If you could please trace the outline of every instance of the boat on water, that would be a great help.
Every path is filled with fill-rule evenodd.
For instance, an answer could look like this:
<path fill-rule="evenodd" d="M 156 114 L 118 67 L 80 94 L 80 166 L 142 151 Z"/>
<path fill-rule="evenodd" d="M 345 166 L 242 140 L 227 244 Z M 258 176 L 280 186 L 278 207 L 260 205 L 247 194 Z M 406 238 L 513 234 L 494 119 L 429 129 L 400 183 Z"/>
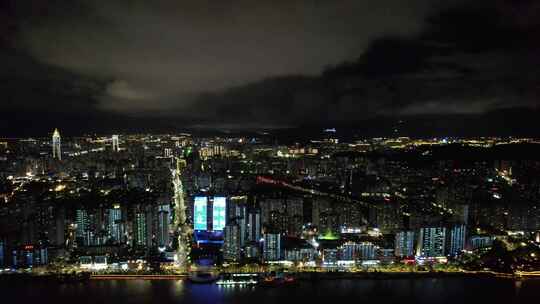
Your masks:
<path fill-rule="evenodd" d="M 235 285 L 254 285 L 259 283 L 259 274 L 255 273 L 227 273 L 221 275 L 219 280 L 215 282 L 218 285 L 230 286 Z"/>

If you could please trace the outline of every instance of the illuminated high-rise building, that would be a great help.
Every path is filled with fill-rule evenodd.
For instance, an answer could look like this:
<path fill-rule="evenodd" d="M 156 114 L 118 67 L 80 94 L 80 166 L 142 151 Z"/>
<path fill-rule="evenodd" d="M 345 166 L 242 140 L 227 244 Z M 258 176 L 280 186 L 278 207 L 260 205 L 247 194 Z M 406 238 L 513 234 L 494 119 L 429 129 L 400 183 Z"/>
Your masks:
<path fill-rule="evenodd" d="M 78 246 L 88 246 L 101 245 L 100 240 L 97 236 L 97 219 L 96 214 L 87 210 L 83 209 L 76 209 L 76 226 L 75 235 Z"/>
<path fill-rule="evenodd" d="M 357 259 L 358 258 L 362 260 L 371 260 L 375 259 L 377 253 L 379 248 L 380 247 L 371 242 L 360 242 L 357 247 L 358 251 Z"/>
<path fill-rule="evenodd" d="M 466 226 L 462 224 L 457 224 L 459 225 L 454 225 L 450 230 L 449 255 L 454 257 L 459 255 L 465 249 L 466 227 Z"/>
<path fill-rule="evenodd" d="M 88 214 L 86 210 L 82 209 L 78 209 L 77 211 L 76 209 L 76 226 L 75 235 L 78 245 L 87 245 L 85 241 L 86 237 L 86 232 L 88 231 L 89 221 Z"/>
<path fill-rule="evenodd" d="M 281 241 L 281 235 L 278 233 L 265 233 L 264 237 L 263 256 L 265 261 L 277 261 L 281 259 L 282 246 Z"/>
<path fill-rule="evenodd" d="M 445 255 L 446 228 L 442 227 L 428 227 L 426 228 L 421 228 L 419 233 L 417 246 L 417 250 L 416 255 L 423 257 L 441 257 Z"/>
<path fill-rule="evenodd" d="M 299 198 L 293 199 L 288 199 L 286 203 L 287 225 L 287 234 L 291 236 L 299 237 L 301 235 L 303 222 L 303 200 Z"/>
<path fill-rule="evenodd" d="M 215 196 L 213 201 L 212 212 L 212 230 L 215 231 L 223 231 L 224 228 L 226 224 L 226 198 L 224 197 L 219 197 Z"/>
<path fill-rule="evenodd" d="M 227 206 L 227 222 L 232 222 L 236 223 L 239 227 L 240 233 L 239 235 L 240 239 L 240 245 L 241 247 L 246 244 L 247 224 L 247 207 L 246 205 L 247 197 L 243 196 L 238 196 L 234 197 L 231 197 Z"/>
<path fill-rule="evenodd" d="M 414 231 L 400 231 L 396 233 L 394 245 L 395 245 L 395 255 L 400 258 L 409 257 L 414 256 L 415 242 L 415 235 Z"/>
<path fill-rule="evenodd" d="M 158 216 L 157 221 L 158 219 L 157 240 L 158 246 L 161 248 L 166 248 L 169 244 L 169 216 L 170 210 L 169 205 L 160 205 L 158 208 Z"/>
<path fill-rule="evenodd" d="M 112 209 L 109 209 L 107 226 L 110 240 L 115 243 L 120 243 L 122 239 L 123 232 L 121 219 L 122 213 L 119 204 L 115 204 Z"/>
<path fill-rule="evenodd" d="M 135 214 L 133 231 L 134 235 L 134 245 L 139 246 L 146 246 L 148 241 L 147 236 L 148 227 L 147 225 L 146 214 L 143 212 L 138 212 Z"/>
<path fill-rule="evenodd" d="M 371 260 L 375 259 L 379 246 L 378 246 L 371 242 L 365 241 L 367 242 L 358 242 L 360 243 L 350 241 L 343 244 L 339 249 L 339 255 L 342 260 Z"/>
<path fill-rule="evenodd" d="M 53 159 L 56 159 L 61 160 L 61 137 L 59 132 L 58 129 L 55 129 L 52 138 L 52 153 Z"/>
<path fill-rule="evenodd" d="M 259 212 L 255 210 L 250 210 L 249 214 L 248 212 L 247 227 L 247 241 L 250 242 L 259 242 L 259 241 L 261 237 L 261 217 Z"/>
<path fill-rule="evenodd" d="M 119 145 L 119 136 L 117 135 L 112 135 L 112 149 L 114 152 L 118 152 L 120 148 Z"/>
<path fill-rule="evenodd" d="M 208 228 L 207 218 L 208 206 L 208 198 L 205 196 L 198 196 L 194 198 L 193 219 L 193 225 L 194 225 L 193 229 L 196 231 L 206 231 Z"/>
<path fill-rule="evenodd" d="M 223 256 L 224 260 L 229 261 L 240 261 L 240 227 L 236 224 L 229 224 L 225 226 L 224 233 Z"/>

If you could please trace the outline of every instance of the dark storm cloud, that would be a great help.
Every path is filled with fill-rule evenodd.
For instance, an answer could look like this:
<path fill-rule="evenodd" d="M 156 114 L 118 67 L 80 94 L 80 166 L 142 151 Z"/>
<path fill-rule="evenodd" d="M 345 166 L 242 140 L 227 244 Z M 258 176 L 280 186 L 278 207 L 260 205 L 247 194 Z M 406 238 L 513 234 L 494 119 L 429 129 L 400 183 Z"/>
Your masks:
<path fill-rule="evenodd" d="M 2 59 L 12 67 L 0 72 L 5 80 L 4 90 L 10 92 L 0 106 L 13 112 L 24 107 L 33 111 L 30 119 L 41 120 L 36 112 L 74 114 L 88 124 L 99 122 L 101 118 L 118 124 L 132 122 L 128 116 L 172 122 L 173 127 L 191 126 L 246 127 L 281 127 L 307 124 L 350 123 L 383 117 L 408 117 L 437 114 L 478 115 L 509 108 L 537 108 L 539 93 L 538 48 L 539 8 L 538 1 L 385 0 L 381 1 L 237 1 L 233 3 L 218 1 L 53 1 L 43 2 L 12 0 L 1 17 L 8 26 L 0 31 L 2 39 Z M 84 114 L 95 118 L 84 121 Z"/>
<path fill-rule="evenodd" d="M 536 38 L 540 32 L 540 7 L 538 1 L 480 1 L 466 8 L 459 7 L 433 15 L 429 20 L 427 28 L 417 40 L 419 43 L 435 45 L 432 51 L 418 67 L 418 71 L 405 75 L 401 80 L 418 93 L 406 94 L 409 105 L 398 110 L 404 113 L 484 113 L 492 110 L 516 107 L 528 107 L 537 108 L 538 104 L 540 71 L 538 68 L 540 61 L 538 54 L 540 44 Z M 411 78 L 418 81 L 410 83 Z"/>
<path fill-rule="evenodd" d="M 343 0 L 339 1 L 237 1 L 233 3 L 210 1 L 100 1 L 77 1 L 73 4 L 59 1 L 36 8 L 33 16 L 21 28 L 18 44 L 41 62 L 93 77 L 112 79 L 100 100 L 100 108 L 125 112 L 156 111 L 189 107 L 200 92 L 214 92 L 275 76 L 298 74 L 317 75 L 325 66 L 356 58 L 367 46 L 372 39 L 387 33 L 406 35 L 416 34 L 420 30 L 424 17 L 437 1 L 418 0 L 412 1 L 385 0 L 375 2 Z"/>
<path fill-rule="evenodd" d="M 253 121 L 279 121 L 285 124 L 313 123 L 322 122 L 330 123 L 351 122 L 382 116 L 393 116 L 408 117 L 431 114 L 440 115 L 481 115 L 496 111 L 513 108 L 527 108 L 538 109 L 540 90 L 539 32 L 540 9 L 537 1 L 478 1 L 467 6 L 459 5 L 430 14 L 422 31 L 415 35 L 403 36 L 389 35 L 373 39 L 368 48 L 355 60 L 327 69 L 321 78 L 311 80 L 311 87 L 305 85 L 305 79 L 297 81 L 267 80 L 277 87 L 267 92 L 254 85 L 237 88 L 233 96 L 228 92 L 205 103 L 210 107 L 216 104 L 233 106 L 244 110 L 242 115 L 226 117 L 230 120 Z M 282 110 L 281 115 L 266 116 L 255 113 L 259 106 L 253 100 L 264 100 L 265 107 Z M 264 112 L 275 114 L 276 110 Z"/>

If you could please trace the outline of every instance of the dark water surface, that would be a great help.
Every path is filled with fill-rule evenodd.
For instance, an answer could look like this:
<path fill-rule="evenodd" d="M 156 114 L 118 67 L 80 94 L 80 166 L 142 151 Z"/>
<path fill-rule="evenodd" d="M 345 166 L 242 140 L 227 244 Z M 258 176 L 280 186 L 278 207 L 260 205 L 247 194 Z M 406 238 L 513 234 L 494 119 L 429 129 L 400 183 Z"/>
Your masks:
<path fill-rule="evenodd" d="M 346 303 L 371 303 L 375 304 L 396 303 L 427 303 L 431 304 L 446 303 L 458 304 L 463 303 L 540 303 L 540 280 L 531 280 L 517 281 L 506 279 L 464 278 L 418 278 L 416 279 L 396 279 L 374 280 L 368 279 L 344 280 L 331 280 L 315 282 L 301 282 L 298 286 L 278 288 L 262 287 L 226 287 L 214 285 L 194 285 L 184 281 L 154 280 L 109 280 L 64 284 L 53 282 L 2 282 L 0 288 L 2 303 L 72 303 L 76 304 L 91 303 L 245 303 L 255 304 L 268 303 L 327 303 L 331 304 Z"/>

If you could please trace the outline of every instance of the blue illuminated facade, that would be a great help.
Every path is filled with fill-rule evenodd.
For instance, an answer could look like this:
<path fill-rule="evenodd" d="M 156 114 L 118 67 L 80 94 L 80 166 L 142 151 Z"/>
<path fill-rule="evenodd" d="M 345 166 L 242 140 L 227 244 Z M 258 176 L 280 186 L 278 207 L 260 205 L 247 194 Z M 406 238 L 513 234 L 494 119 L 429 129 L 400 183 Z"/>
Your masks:
<path fill-rule="evenodd" d="M 208 227 L 207 226 L 207 212 L 208 198 L 205 196 L 197 196 L 194 200 L 194 219 L 193 217 L 194 225 L 194 230 L 202 231 L 206 231 Z"/>
<path fill-rule="evenodd" d="M 226 198 L 224 197 L 214 197 L 212 214 L 213 230 L 214 231 L 223 231 L 224 228 L 226 224 Z"/>

